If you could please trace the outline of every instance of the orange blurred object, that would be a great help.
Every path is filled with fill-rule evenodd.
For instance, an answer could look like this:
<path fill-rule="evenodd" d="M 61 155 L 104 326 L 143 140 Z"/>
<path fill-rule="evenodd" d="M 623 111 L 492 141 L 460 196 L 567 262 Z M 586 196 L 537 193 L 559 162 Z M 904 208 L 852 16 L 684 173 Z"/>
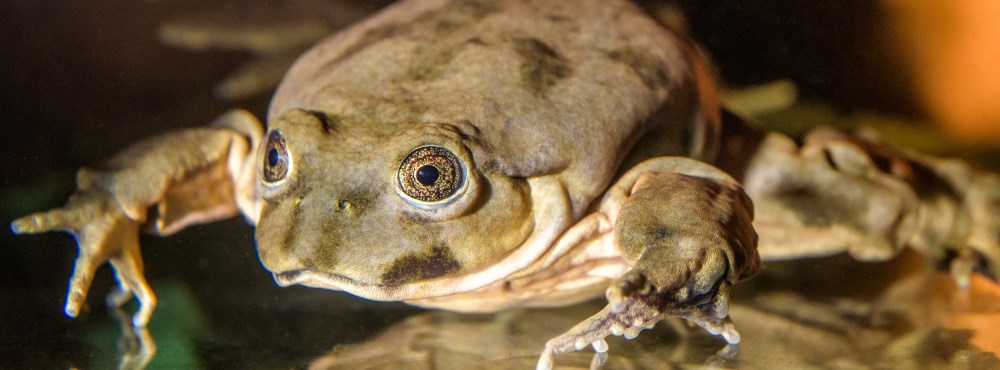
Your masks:
<path fill-rule="evenodd" d="M 899 41 L 903 64 L 909 67 L 918 90 L 915 95 L 922 100 L 928 113 L 950 133 L 966 140 L 1000 145 L 1000 0 L 882 0 L 893 23 L 895 38 Z"/>
<path fill-rule="evenodd" d="M 946 320 L 945 325 L 952 328 L 969 330 L 975 333 L 970 342 L 977 347 L 1000 355 L 1000 331 L 996 330 L 1000 325 L 1000 285 L 980 275 L 974 275 L 968 291 L 958 291 L 954 292 L 953 306 L 957 306 L 953 314 Z"/>

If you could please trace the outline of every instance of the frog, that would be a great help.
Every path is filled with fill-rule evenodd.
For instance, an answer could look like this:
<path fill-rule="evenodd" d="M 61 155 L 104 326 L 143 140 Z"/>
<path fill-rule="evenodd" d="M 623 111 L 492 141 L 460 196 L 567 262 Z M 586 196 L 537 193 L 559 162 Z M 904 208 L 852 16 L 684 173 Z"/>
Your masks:
<path fill-rule="evenodd" d="M 885 260 L 912 246 L 949 268 L 961 286 L 976 272 L 996 278 L 1000 259 L 1000 177 L 957 160 L 935 158 L 887 145 L 876 135 L 818 129 L 800 140 L 760 130 L 722 108 L 709 58 L 687 37 L 662 25 L 630 2 L 587 0 L 573 3 L 535 0 L 475 1 L 451 0 L 404 0 L 320 41 L 293 64 L 272 97 L 265 125 L 245 110 L 231 110 L 205 127 L 176 130 L 138 142 L 103 164 L 77 172 L 77 190 L 63 207 L 18 218 L 10 226 L 18 234 L 63 230 L 75 236 L 79 248 L 63 311 L 73 318 L 80 312 L 97 268 L 109 262 L 119 283 L 108 299 L 119 306 L 134 297 L 140 303 L 131 324 L 144 328 L 158 302 L 144 275 L 138 237 L 141 231 L 165 237 L 191 225 L 241 216 L 254 226 L 258 258 L 280 286 L 300 285 L 342 291 L 364 298 L 460 312 L 485 313 L 520 307 L 565 306 L 605 296 L 605 307 L 544 345 L 536 368 L 551 369 L 558 355 L 591 347 L 600 355 L 610 350 L 605 338 L 614 335 L 631 339 L 665 319 L 678 316 L 735 346 L 742 338 L 728 312 L 731 287 L 756 275 L 765 261 L 846 253 L 861 261 Z"/>

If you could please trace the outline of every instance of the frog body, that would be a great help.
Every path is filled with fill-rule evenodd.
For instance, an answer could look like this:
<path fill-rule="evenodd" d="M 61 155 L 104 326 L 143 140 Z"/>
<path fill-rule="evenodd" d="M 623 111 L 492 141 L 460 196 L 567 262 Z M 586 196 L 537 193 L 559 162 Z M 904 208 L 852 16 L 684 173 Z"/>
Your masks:
<path fill-rule="evenodd" d="M 697 101 L 684 46 L 662 33 L 641 37 L 638 31 L 659 27 L 625 4 L 619 19 L 607 19 L 604 8 L 593 2 L 567 15 L 567 3 L 510 4 L 464 3 L 447 12 L 434 11 L 446 3 L 419 2 L 403 4 L 321 44 L 294 66 L 273 99 L 270 129 L 282 132 L 291 149 L 294 139 L 336 143 L 334 149 L 317 151 L 317 166 L 344 168 L 344 172 L 324 174 L 319 181 L 305 178 L 318 169 L 300 169 L 301 179 L 291 174 L 288 181 L 323 182 L 301 186 L 321 195 L 290 193 L 301 198 L 300 209 L 308 208 L 311 200 L 331 197 L 356 204 L 359 224 L 375 225 L 388 214 L 402 214 L 364 235 L 317 225 L 306 229 L 329 231 L 328 240 L 347 233 L 355 241 L 321 252 L 326 259 L 331 252 L 361 269 L 339 273 L 357 284 L 347 290 L 374 299 L 418 299 L 453 295 L 487 283 L 495 283 L 536 263 L 562 232 L 583 216 L 609 185 L 636 140 L 655 128 L 670 139 L 658 142 L 660 155 L 692 155 L 693 134 L 683 135 L 699 121 L 647 120 L 660 106 L 674 107 L 676 117 L 694 117 Z M 426 145 L 442 146 L 457 154 L 468 167 L 467 192 L 460 201 L 473 200 L 487 183 L 491 193 L 476 212 L 465 211 L 463 203 L 427 210 L 407 204 L 389 188 L 377 193 L 363 192 L 396 175 L 398 165 L 412 149 Z M 301 253 L 294 256 L 271 254 L 272 244 L 296 249 L 298 241 L 287 241 L 285 227 L 313 222 L 307 219 L 290 222 L 283 217 L 261 218 L 258 239 L 262 262 L 284 283 L 320 279 L 294 265 L 296 257 L 306 257 L 298 265 L 321 263 Z M 268 197 L 266 185 L 264 198 L 280 213 L 290 202 L 280 197 Z M 583 24 L 613 22 L 608 28 L 621 32 L 584 31 Z M 364 249 L 377 239 L 400 242 L 390 248 Z M 450 269 L 464 272 L 443 274 L 431 284 L 411 285 L 408 280 L 424 281 Z M 295 88 L 304 80 L 329 82 L 309 89 Z M 387 281 L 404 283 L 389 291 L 376 286 Z M 476 311 L 494 311 L 508 304 L 467 308 Z M 423 231 L 427 225 L 448 225 L 443 232 Z M 419 269 L 421 263 L 441 266 L 440 272 Z M 354 177 L 352 186 L 328 179 Z M 380 157 L 363 164 L 366 153 L 379 153 Z M 308 241 L 301 247 L 305 251 L 318 243 Z M 656 65 L 676 65 L 680 67 L 657 69 Z M 437 215 L 461 212 L 461 217 Z M 400 235 L 392 235 L 392 229 L 401 227 Z M 368 213 L 371 206 L 385 209 Z"/>
<path fill-rule="evenodd" d="M 211 128 L 179 131 L 139 143 L 117 157 L 103 171 L 80 170 L 77 193 L 64 208 L 28 216 L 12 223 L 16 232 L 71 231 L 81 247 L 65 310 L 75 317 L 97 266 L 109 260 L 119 276 L 118 298 L 134 294 L 141 304 L 133 324 L 144 326 L 157 301 L 143 278 L 137 235 L 140 226 L 165 235 L 191 224 L 243 214 L 256 228 L 259 259 L 281 286 L 297 284 L 344 291 L 369 299 L 397 301 L 464 312 L 492 312 L 512 307 L 566 305 L 605 294 L 609 306 L 546 345 L 538 368 L 551 368 L 554 355 L 592 345 L 599 353 L 608 350 L 603 338 L 611 334 L 632 337 L 670 315 L 683 317 L 734 344 L 741 339 L 728 315 L 728 288 L 760 270 L 760 258 L 813 256 L 846 251 L 861 259 L 886 259 L 907 244 L 936 253 L 949 244 L 962 247 L 957 269 L 1000 260 L 994 205 L 1000 197 L 996 176 L 972 171 L 966 165 L 884 148 L 875 140 L 818 132 L 799 145 L 779 135 L 758 132 L 722 114 L 707 67 L 694 46 L 626 2 L 467 1 L 405 0 L 318 44 L 295 63 L 273 97 L 266 132 L 252 115 L 237 110 L 220 117 Z M 928 177 L 949 186 L 950 192 L 922 192 L 920 184 Z M 960 216 L 945 228 L 931 217 L 936 212 Z M 865 203 L 872 194 L 885 197 Z"/>

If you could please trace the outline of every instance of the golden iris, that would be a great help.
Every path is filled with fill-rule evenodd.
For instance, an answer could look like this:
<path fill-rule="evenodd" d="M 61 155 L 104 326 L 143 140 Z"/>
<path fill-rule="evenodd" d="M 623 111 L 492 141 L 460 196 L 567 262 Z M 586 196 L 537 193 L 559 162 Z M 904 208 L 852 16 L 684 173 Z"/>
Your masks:
<path fill-rule="evenodd" d="M 278 131 L 271 131 L 266 140 L 262 166 L 263 170 L 262 172 L 263 180 L 268 183 L 274 183 L 284 179 L 288 172 L 289 162 L 288 154 L 284 139 Z"/>
<path fill-rule="evenodd" d="M 418 201 L 428 203 L 435 203 L 444 201 L 456 194 L 463 184 L 464 175 L 460 160 L 450 151 L 438 146 L 423 146 L 413 150 L 404 158 L 398 170 L 397 179 L 402 192 L 407 196 Z"/>

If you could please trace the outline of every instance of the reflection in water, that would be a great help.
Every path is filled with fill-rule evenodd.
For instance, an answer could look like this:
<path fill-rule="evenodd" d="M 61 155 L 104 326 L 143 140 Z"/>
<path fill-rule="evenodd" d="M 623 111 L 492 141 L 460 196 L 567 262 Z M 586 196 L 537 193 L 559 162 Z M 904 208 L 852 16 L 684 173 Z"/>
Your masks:
<path fill-rule="evenodd" d="M 118 369 L 141 369 L 146 367 L 156 354 L 156 344 L 149 332 L 148 328 L 144 327 L 137 328 L 132 325 L 131 318 L 131 314 L 127 313 L 120 305 L 113 304 L 109 304 L 110 310 L 113 314 L 115 320 L 121 329 L 120 335 L 118 341 L 118 348 L 119 354 Z"/>
<path fill-rule="evenodd" d="M 632 340 L 610 336 L 604 369 L 735 368 L 854 369 L 879 368 L 908 369 L 969 369 L 1000 368 L 996 354 L 1000 347 L 995 328 L 1000 327 L 1000 286 L 978 275 L 967 291 L 959 290 L 946 273 L 929 274 L 922 269 L 924 261 L 902 261 L 919 267 L 900 268 L 890 264 L 864 264 L 848 261 L 848 268 L 838 264 L 846 258 L 769 264 L 763 275 L 736 290 L 730 312 L 744 339 L 737 348 L 727 348 L 724 340 L 677 320 L 666 320 Z M 185 363 L 191 366 L 249 364 L 261 353 L 276 353 L 303 346 L 320 346 L 315 353 L 329 352 L 307 362 L 312 369 L 533 369 L 546 342 L 604 306 L 603 299 L 557 309 L 514 310 L 492 315 L 473 315 L 439 311 L 419 311 L 385 328 L 363 314 L 372 308 L 353 307 L 342 311 L 324 305 L 293 314 L 304 322 L 284 317 L 261 323 L 249 330 L 286 333 L 246 348 L 226 363 L 181 361 L 186 356 L 219 356 L 206 341 L 232 341 L 229 335 L 199 319 L 176 319 L 181 316 L 200 317 L 198 313 L 188 312 L 151 324 L 154 333 L 164 345 L 159 358 L 150 361 L 157 348 L 146 329 L 132 330 L 126 313 L 117 312 L 120 327 L 118 367 L 127 369 Z M 556 369 L 588 369 L 596 360 L 590 348 L 556 357 Z M 194 335 L 196 345 L 177 353 L 177 329 L 194 324 L 210 332 Z M 362 304 L 380 308 L 384 303 L 346 303 L 337 299 L 337 293 L 319 292 L 331 306 Z M 318 338 L 290 338 L 296 325 L 308 325 Z M 172 303 L 193 302 L 195 298 L 169 292 L 176 290 L 168 286 L 162 289 Z M 288 356 L 281 367 L 295 367 L 307 364 Z M 258 294 L 239 294 L 243 299 L 255 300 Z M 163 316 L 179 308 L 164 305 Z M 220 300 L 219 304 L 233 305 L 233 301 Z"/>
<path fill-rule="evenodd" d="M 616 337 L 611 340 L 605 369 L 659 369 L 692 367 L 735 368 L 997 368 L 1000 364 L 996 356 L 977 346 L 996 346 L 996 342 L 980 343 L 976 340 L 990 333 L 975 333 L 970 329 L 997 327 L 1000 322 L 1000 289 L 984 279 L 977 279 L 969 291 L 958 291 L 947 275 L 918 274 L 892 285 L 881 297 L 870 302 L 849 298 L 828 301 L 789 291 L 766 291 L 731 306 L 731 314 L 744 336 L 739 353 L 733 359 L 712 355 L 724 347 L 724 341 L 698 330 L 690 330 L 678 321 L 660 325 L 631 341 Z M 520 369 L 533 367 L 547 338 L 561 333 L 601 306 L 599 302 L 558 310 L 520 310 L 485 316 L 474 316 L 443 312 L 428 312 L 410 317 L 363 343 L 339 346 L 310 365 L 313 369 L 456 369 L 461 368 Z M 582 351 L 557 357 L 557 368 L 590 368 L 592 354 Z"/>
<path fill-rule="evenodd" d="M 563 309 L 547 310 L 516 310 L 493 315 L 467 315 L 441 311 L 427 312 L 410 317 L 363 343 L 340 346 L 333 349 L 331 353 L 312 362 L 310 369 L 471 369 L 480 368 L 503 369 L 519 369 L 534 368 L 545 342 L 550 338 L 560 334 L 603 306 L 597 302 Z M 609 338 L 609 351 L 604 369 L 630 368 L 670 368 L 683 363 L 702 365 L 713 362 L 711 355 L 726 344 L 720 339 L 711 337 L 697 329 L 673 328 L 662 324 L 653 330 L 646 331 L 635 340 L 627 341 L 619 337 Z M 556 369 L 589 368 L 593 360 L 593 351 L 578 351 L 556 357 Z"/>

